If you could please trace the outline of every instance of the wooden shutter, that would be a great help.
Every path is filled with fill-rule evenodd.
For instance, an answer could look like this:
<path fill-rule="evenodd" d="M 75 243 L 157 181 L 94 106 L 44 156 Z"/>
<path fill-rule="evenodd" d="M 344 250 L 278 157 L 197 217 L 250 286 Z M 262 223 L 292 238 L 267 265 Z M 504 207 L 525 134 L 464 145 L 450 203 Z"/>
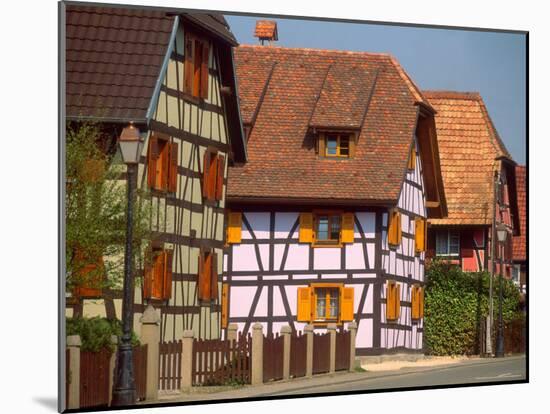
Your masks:
<path fill-rule="evenodd" d="M 354 287 L 342 287 L 341 290 L 341 300 L 340 321 L 352 321 L 354 318 Z"/>
<path fill-rule="evenodd" d="M 389 213 L 388 239 L 388 243 L 392 245 L 399 245 L 401 242 L 402 233 L 401 224 L 401 215 L 398 211 L 394 210 Z"/>
<path fill-rule="evenodd" d="M 299 242 L 304 243 L 309 243 L 313 242 L 313 213 L 300 213 L 300 219 L 299 238 Z"/>
<path fill-rule="evenodd" d="M 164 266 L 163 287 L 163 291 L 162 300 L 168 300 L 171 298 L 172 284 L 172 276 L 173 270 L 172 272 L 173 260 L 173 250 L 168 250 L 163 253 L 164 259 Z"/>
<path fill-rule="evenodd" d="M 209 252 L 201 251 L 199 258 L 199 281 L 198 279 L 199 287 L 198 289 L 199 293 L 199 300 L 209 300 L 211 295 L 211 289 L 212 267 L 212 254 Z"/>
<path fill-rule="evenodd" d="M 342 216 L 342 228 L 341 237 L 342 243 L 354 243 L 354 213 L 344 213 Z"/>
<path fill-rule="evenodd" d="M 204 154 L 203 160 L 203 164 L 202 187 L 202 192 L 203 198 L 204 198 L 208 199 L 209 193 L 209 189 L 210 165 L 211 155 L 212 155 L 207 149 Z"/>
<path fill-rule="evenodd" d="M 418 296 L 419 306 L 418 304 L 419 310 L 419 319 L 423 318 L 424 316 L 424 287 L 419 287 Z"/>
<path fill-rule="evenodd" d="M 222 286 L 222 291 L 221 312 L 221 328 L 223 329 L 227 328 L 228 324 L 228 310 L 229 288 L 229 284 L 227 283 L 223 283 Z"/>
<path fill-rule="evenodd" d="M 151 299 L 163 299 L 164 279 L 164 271 L 165 257 L 164 252 L 160 252 L 155 255 L 153 259 L 152 279 L 151 294 Z"/>
<path fill-rule="evenodd" d="M 169 175 L 171 152 L 171 146 L 168 141 L 164 141 L 163 144 L 162 151 L 160 157 L 161 158 L 160 169 L 157 162 L 157 171 L 159 171 L 161 179 L 160 182 L 160 189 L 164 191 L 168 191 Z"/>
<path fill-rule="evenodd" d="M 426 248 L 426 231 L 425 226 L 426 228 L 426 222 L 424 218 L 417 217 L 415 220 L 415 249 L 417 253 L 424 251 Z"/>
<path fill-rule="evenodd" d="M 157 167 L 156 165 L 159 154 L 158 153 L 158 142 L 157 137 L 152 133 L 149 138 L 148 159 L 148 173 L 147 182 L 149 188 L 156 188 L 156 173 Z"/>
<path fill-rule="evenodd" d="M 420 318 L 419 303 L 419 286 L 413 285 L 411 291 L 411 317 L 413 320 L 418 319 Z"/>
<path fill-rule="evenodd" d="M 187 93 L 192 94 L 193 86 L 194 65 L 193 52 L 193 36 L 189 32 L 185 32 L 185 41 L 184 72 L 184 91 Z"/>
<path fill-rule="evenodd" d="M 213 253 L 209 256 L 211 256 L 211 270 L 210 274 L 211 278 L 210 283 L 210 289 L 209 296 L 211 300 L 217 300 L 218 296 L 218 266 L 217 253 Z"/>
<path fill-rule="evenodd" d="M 401 285 L 396 283 L 394 286 L 395 294 L 395 299 L 394 303 L 395 307 L 395 319 L 398 319 L 400 315 L 400 310 L 401 306 L 400 302 L 401 292 Z"/>
<path fill-rule="evenodd" d="M 144 254 L 144 270 L 142 287 L 143 293 L 143 298 L 150 299 L 152 294 L 152 288 L 153 266 L 152 259 L 153 261 L 151 245 L 149 245 L 146 250 Z"/>
<path fill-rule="evenodd" d="M 168 192 L 177 192 L 178 172 L 178 144 L 173 141 L 170 145 L 169 169 L 168 174 Z"/>
<path fill-rule="evenodd" d="M 216 175 L 216 181 L 215 196 L 216 200 L 222 200 L 223 196 L 223 187 L 225 167 L 225 156 L 218 154 L 217 160 Z"/>
<path fill-rule="evenodd" d="M 386 287 L 386 320 L 394 320 L 398 319 L 400 310 L 400 285 L 393 281 L 388 281 Z"/>
<path fill-rule="evenodd" d="M 242 236 L 242 212 L 228 212 L 227 239 L 227 244 L 236 243 L 240 243 Z"/>
<path fill-rule="evenodd" d="M 318 154 L 323 157 L 326 156 L 326 148 L 325 135 L 322 133 L 321 132 L 318 136 Z"/>
<path fill-rule="evenodd" d="M 208 99 L 209 74 L 209 47 L 208 42 L 204 41 L 206 42 L 202 42 L 202 51 L 201 68 L 201 72 L 200 79 L 201 77 L 200 93 L 200 97 L 204 99 Z"/>
<path fill-rule="evenodd" d="M 464 230 L 460 235 L 460 251 L 461 257 L 474 257 L 473 232 L 470 230 Z"/>
<path fill-rule="evenodd" d="M 410 153 L 408 165 L 408 169 L 413 170 L 415 169 L 416 163 L 416 150 L 414 145 L 413 143 L 413 148 L 412 148 Z"/>
<path fill-rule="evenodd" d="M 297 311 L 297 321 L 306 322 L 310 322 L 312 318 L 311 317 L 311 297 L 312 287 L 299 287 L 297 291 L 298 298 L 297 299 L 298 308 Z"/>

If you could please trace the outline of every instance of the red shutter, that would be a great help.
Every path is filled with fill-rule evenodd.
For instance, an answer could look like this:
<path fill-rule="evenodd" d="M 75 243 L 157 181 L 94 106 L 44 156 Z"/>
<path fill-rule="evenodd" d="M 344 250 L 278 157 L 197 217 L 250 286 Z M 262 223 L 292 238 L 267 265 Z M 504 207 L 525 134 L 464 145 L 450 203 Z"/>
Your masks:
<path fill-rule="evenodd" d="M 164 252 L 164 262 L 163 293 L 163 299 L 168 301 L 171 297 L 172 281 L 172 272 L 173 254 L 173 250 L 168 250 Z"/>
<path fill-rule="evenodd" d="M 474 248 L 473 241 L 473 232 L 470 230 L 464 230 L 460 235 L 460 241 L 461 257 L 473 257 L 474 255 L 473 246 Z"/>
<path fill-rule="evenodd" d="M 143 288 L 143 298 L 150 299 L 152 294 L 152 282 L 153 274 L 152 251 L 150 245 L 145 252 L 144 263 Z"/>
<path fill-rule="evenodd" d="M 185 92 L 191 94 L 193 85 L 193 50 L 193 36 L 189 32 L 185 32 L 185 56 L 184 81 L 183 83 Z"/>
<path fill-rule="evenodd" d="M 168 190 L 169 176 L 170 161 L 171 155 L 171 146 L 169 142 L 165 141 L 163 147 L 161 155 L 161 168 L 160 172 L 161 178 L 160 189 L 165 191 Z"/>
<path fill-rule="evenodd" d="M 198 266 L 197 291 L 198 299 L 201 300 L 203 299 L 203 288 L 204 270 L 205 266 L 204 265 L 204 257 L 205 255 L 203 251 L 201 250 L 198 257 Z"/>
<path fill-rule="evenodd" d="M 149 138 L 148 161 L 148 173 L 147 182 L 149 188 L 155 188 L 156 178 L 156 165 L 158 157 L 158 141 L 155 135 L 151 134 Z"/>
<path fill-rule="evenodd" d="M 199 258 L 198 296 L 200 300 L 209 300 L 211 293 L 212 253 L 201 251 Z"/>
<path fill-rule="evenodd" d="M 211 256 L 212 256 L 211 265 L 211 271 L 210 294 L 210 299 L 213 300 L 217 300 L 218 296 L 218 268 L 217 253 L 212 253 Z"/>
<path fill-rule="evenodd" d="M 203 159 L 203 166 L 202 187 L 202 192 L 203 198 L 208 198 L 208 193 L 209 195 L 208 188 L 210 172 L 210 162 L 211 154 L 209 151 L 205 151 Z"/>
<path fill-rule="evenodd" d="M 169 145 L 171 145 L 170 154 L 169 167 L 168 192 L 177 192 L 178 166 L 178 144 L 174 142 Z"/>
<path fill-rule="evenodd" d="M 209 74 L 209 46 L 207 42 L 203 42 L 202 45 L 201 73 L 200 97 L 204 99 L 208 98 Z"/>
<path fill-rule="evenodd" d="M 153 267 L 152 290 L 151 297 L 154 299 L 162 299 L 163 295 L 162 293 L 164 285 L 164 262 L 165 258 L 163 252 L 157 252 L 154 258 Z"/>
<path fill-rule="evenodd" d="M 225 157 L 222 155 L 218 155 L 217 160 L 217 166 L 216 183 L 215 196 L 216 200 L 221 200 L 223 196 L 223 186 L 225 167 Z"/>

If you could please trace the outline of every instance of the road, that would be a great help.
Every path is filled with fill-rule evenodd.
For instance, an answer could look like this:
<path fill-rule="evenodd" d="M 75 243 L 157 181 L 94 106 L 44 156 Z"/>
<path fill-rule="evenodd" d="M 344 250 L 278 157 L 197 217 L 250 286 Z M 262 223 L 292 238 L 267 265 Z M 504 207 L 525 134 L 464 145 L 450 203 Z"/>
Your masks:
<path fill-rule="evenodd" d="M 264 395 L 288 395 L 370 390 L 376 390 L 392 388 L 401 388 L 472 383 L 503 382 L 526 380 L 526 360 L 524 356 L 499 359 L 486 359 L 443 366 L 427 368 L 406 368 L 396 371 L 392 371 L 371 373 L 367 372 L 362 374 L 360 378 L 350 379 L 350 381 L 319 385 L 312 387 L 303 387 L 271 393 Z"/>

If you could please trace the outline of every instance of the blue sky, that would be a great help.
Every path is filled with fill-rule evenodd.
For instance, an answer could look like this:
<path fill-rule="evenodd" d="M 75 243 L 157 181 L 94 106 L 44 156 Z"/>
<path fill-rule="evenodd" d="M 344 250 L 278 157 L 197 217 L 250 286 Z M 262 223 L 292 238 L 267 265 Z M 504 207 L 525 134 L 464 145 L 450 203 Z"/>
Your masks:
<path fill-rule="evenodd" d="M 285 19 L 276 18 L 278 26 L 279 40 L 275 45 L 293 47 L 303 47 L 392 53 L 421 89 L 441 89 L 461 91 L 476 91 L 481 94 L 499 134 L 515 160 L 522 165 L 526 161 L 526 54 L 525 35 L 521 34 L 407 27 L 367 24 Z M 256 17 L 226 16 L 233 32 L 241 44 L 257 44 L 258 40 L 253 35 Z"/>

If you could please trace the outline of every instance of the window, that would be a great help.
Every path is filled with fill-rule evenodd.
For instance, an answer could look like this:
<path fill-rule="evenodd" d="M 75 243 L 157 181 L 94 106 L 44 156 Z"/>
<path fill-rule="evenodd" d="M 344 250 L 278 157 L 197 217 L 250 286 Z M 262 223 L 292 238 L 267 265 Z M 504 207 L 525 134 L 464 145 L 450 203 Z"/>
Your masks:
<path fill-rule="evenodd" d="M 394 247 L 401 244 L 402 235 L 401 220 L 401 214 L 398 210 L 393 210 L 389 212 L 388 235 L 388 244 Z"/>
<path fill-rule="evenodd" d="M 149 141 L 148 158 L 147 163 L 148 167 L 148 184 L 149 188 L 162 191 L 173 192 L 177 192 L 178 162 L 178 144 L 170 141 L 167 135 L 155 132 L 150 136 Z"/>
<path fill-rule="evenodd" d="M 411 291 L 411 318 L 414 320 L 418 320 L 424 317 L 424 289 L 419 285 L 413 285 Z"/>
<path fill-rule="evenodd" d="M 320 156 L 327 157 L 349 158 L 354 156 L 355 143 L 354 136 L 348 133 L 343 134 L 333 133 L 320 133 L 318 139 L 318 152 Z"/>
<path fill-rule="evenodd" d="M 151 300 L 169 300 L 171 296 L 172 280 L 172 274 L 173 252 L 170 250 L 165 250 L 161 248 L 149 247 L 146 253 L 144 267 L 143 298 Z"/>
<path fill-rule="evenodd" d="M 212 250 L 201 249 L 199 256 L 198 277 L 198 298 L 202 301 L 215 301 L 218 297 L 218 263 L 217 254 Z"/>
<path fill-rule="evenodd" d="M 212 148 L 207 148 L 204 154 L 203 164 L 202 187 L 202 194 L 204 199 L 211 201 L 221 200 L 223 196 L 223 190 L 225 166 L 225 157 Z"/>
<path fill-rule="evenodd" d="M 448 230 L 440 230 L 436 232 L 436 256 L 458 256 L 460 251 L 460 237 L 458 231 Z"/>
<path fill-rule="evenodd" d="M 400 315 L 400 299 L 401 285 L 395 282 L 396 281 L 388 280 L 386 287 L 386 319 L 389 321 L 397 321 Z"/>
<path fill-rule="evenodd" d="M 184 88 L 185 92 L 195 97 L 206 99 L 208 98 L 209 68 L 209 45 L 207 41 L 199 38 L 191 32 L 185 32 L 185 53 Z"/>
<path fill-rule="evenodd" d="M 299 241 L 303 243 L 312 243 L 313 247 L 330 246 L 341 246 L 342 243 L 354 243 L 354 213 L 344 213 L 336 211 L 316 211 L 312 213 L 300 213 L 300 220 Z"/>
<path fill-rule="evenodd" d="M 315 223 L 314 242 L 315 244 L 324 245 L 340 245 L 341 218 L 341 214 L 336 214 L 322 213 L 320 214 L 315 214 L 314 219 Z"/>
<path fill-rule="evenodd" d="M 353 320 L 354 316 L 353 302 L 354 298 L 354 289 L 351 287 L 345 287 L 341 284 L 321 283 L 314 283 L 307 287 L 302 287 L 298 288 L 298 302 L 297 320 L 315 324 L 338 323 Z"/>
<path fill-rule="evenodd" d="M 427 232 L 427 224 L 426 219 L 419 217 L 415 217 L 415 250 L 417 254 L 426 250 Z"/>
<path fill-rule="evenodd" d="M 512 268 L 512 273 L 511 278 L 513 282 L 516 286 L 520 286 L 520 272 L 521 266 L 519 265 L 513 265 Z"/>

